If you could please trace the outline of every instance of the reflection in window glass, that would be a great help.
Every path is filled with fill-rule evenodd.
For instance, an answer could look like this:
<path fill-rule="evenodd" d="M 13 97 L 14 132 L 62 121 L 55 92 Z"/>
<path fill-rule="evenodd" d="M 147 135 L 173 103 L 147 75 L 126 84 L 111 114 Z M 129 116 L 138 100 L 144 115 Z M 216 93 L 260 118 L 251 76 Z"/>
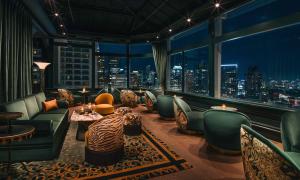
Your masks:
<path fill-rule="evenodd" d="M 111 84 L 111 87 L 116 88 L 126 88 L 127 86 L 127 60 L 126 58 L 114 57 L 104 57 L 98 56 L 96 57 L 97 61 L 97 82 L 98 88 L 102 88 L 108 85 L 109 84 Z"/>
<path fill-rule="evenodd" d="M 174 54 L 170 55 L 169 70 L 169 90 L 173 91 L 177 91 L 181 92 L 182 90 L 182 74 L 183 76 L 182 69 L 182 62 L 183 58 L 182 53 L 176 53 L 178 54 Z"/>
<path fill-rule="evenodd" d="M 234 97 L 242 99 L 254 101 L 276 106 L 293 107 L 300 108 L 300 70 L 299 72 L 300 63 L 299 59 L 300 55 L 300 25 L 292 26 L 246 37 L 222 43 L 222 97 Z"/>
<path fill-rule="evenodd" d="M 108 43 L 96 43 L 95 48 L 96 48 L 95 51 L 102 54 L 118 54 L 125 55 L 126 53 L 126 45 L 124 44 Z"/>
<path fill-rule="evenodd" d="M 259 1 L 254 1 L 245 5 L 238 9 L 228 13 L 224 15 L 223 19 L 225 19 L 223 25 L 223 33 L 234 31 L 254 25 L 260 23 L 278 18 L 285 16 L 287 16 L 300 11 L 300 0 L 288 0 L 288 4 L 286 0 L 257 0 Z"/>
<path fill-rule="evenodd" d="M 208 95 L 208 47 L 203 47 L 205 48 L 199 48 L 186 51 L 184 53 L 185 59 L 184 57 L 185 65 L 185 81 L 184 79 L 185 87 L 185 92 L 187 93 L 199 95 L 200 94 L 204 95 Z"/>
<path fill-rule="evenodd" d="M 156 70 L 153 57 L 149 58 L 131 58 L 130 61 L 130 87 L 135 89 L 138 88 L 154 89 L 159 87 L 159 82 L 157 76 Z"/>
<path fill-rule="evenodd" d="M 208 38 L 208 23 L 207 21 L 190 29 L 184 32 L 178 34 L 170 38 L 171 42 L 171 49 L 173 50 L 177 49 L 181 49 L 188 46 L 196 45 L 201 42 L 207 38 Z"/>
<path fill-rule="evenodd" d="M 137 44 L 130 44 L 130 53 L 131 55 L 136 54 L 145 54 L 152 53 L 152 47 L 150 43 L 139 43 Z"/>

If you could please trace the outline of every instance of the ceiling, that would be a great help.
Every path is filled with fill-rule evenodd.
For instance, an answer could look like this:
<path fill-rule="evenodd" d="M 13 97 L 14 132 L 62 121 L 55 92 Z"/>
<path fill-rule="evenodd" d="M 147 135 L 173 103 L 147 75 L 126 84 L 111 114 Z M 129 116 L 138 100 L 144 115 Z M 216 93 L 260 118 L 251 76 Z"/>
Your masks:
<path fill-rule="evenodd" d="M 217 9 L 214 6 L 215 1 L 209 0 L 43 0 L 43 7 L 56 28 L 59 35 L 65 32 L 65 36 L 81 38 L 81 37 L 97 39 L 141 41 L 150 40 L 155 40 L 157 36 L 163 38 L 192 26 L 197 23 L 217 14 L 237 6 L 247 0 L 226 0 L 220 1 L 221 7 Z M 189 24 L 186 20 L 189 16 L 192 20 Z M 58 17 L 53 14 L 56 12 L 60 13 Z M 172 32 L 168 32 L 171 27 Z M 59 26 L 63 23 L 63 27 Z"/>

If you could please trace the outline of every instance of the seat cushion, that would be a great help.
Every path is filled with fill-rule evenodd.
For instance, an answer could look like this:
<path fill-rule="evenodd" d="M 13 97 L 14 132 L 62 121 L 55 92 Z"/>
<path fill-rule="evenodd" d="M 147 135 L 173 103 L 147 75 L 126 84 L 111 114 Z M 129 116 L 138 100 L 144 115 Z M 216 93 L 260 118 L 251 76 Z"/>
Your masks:
<path fill-rule="evenodd" d="M 29 118 L 30 119 L 35 116 L 35 115 L 39 113 L 40 110 L 39 109 L 38 104 L 36 100 L 35 96 L 28 96 L 30 97 L 26 97 L 24 100 L 24 101 L 26 105 L 27 110 Z"/>
<path fill-rule="evenodd" d="M 187 112 L 188 123 L 187 121 L 187 123 L 188 129 L 197 131 L 202 132 L 204 131 L 203 124 L 203 112 L 195 111 L 190 111 L 192 112 Z"/>
<path fill-rule="evenodd" d="M 42 102 L 46 101 L 46 97 L 44 93 L 45 92 L 41 92 L 37 94 L 35 94 L 35 97 L 40 111 L 44 110 L 43 109 L 42 104 Z"/>
<path fill-rule="evenodd" d="M 18 118 L 18 120 L 29 120 L 29 117 L 25 102 L 23 101 L 25 100 L 19 100 L 15 101 L 11 103 L 5 104 L 4 107 L 6 112 L 21 112 L 23 113 L 22 117 Z"/>
<path fill-rule="evenodd" d="M 57 109 L 50 110 L 47 112 L 41 112 L 41 114 L 64 114 L 68 113 L 68 109 L 62 108 Z"/>
<path fill-rule="evenodd" d="M 60 114 L 54 114 L 46 113 L 42 113 L 44 114 L 39 114 L 32 119 L 35 120 L 53 120 L 53 122 L 58 122 L 63 121 L 64 117 L 64 115 Z"/>
<path fill-rule="evenodd" d="M 97 106 L 96 104 L 95 111 L 102 115 L 105 115 L 114 113 L 114 107 L 112 105 L 108 104 L 98 104 Z"/>

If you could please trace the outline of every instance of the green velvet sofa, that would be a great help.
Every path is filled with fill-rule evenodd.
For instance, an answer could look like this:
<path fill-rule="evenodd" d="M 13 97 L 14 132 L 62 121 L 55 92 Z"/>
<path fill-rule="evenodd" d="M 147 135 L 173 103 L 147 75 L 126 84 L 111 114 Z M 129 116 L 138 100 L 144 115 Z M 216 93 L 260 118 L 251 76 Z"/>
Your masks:
<path fill-rule="evenodd" d="M 47 112 L 43 112 L 42 102 L 46 100 L 45 94 L 42 92 L 37 94 L 29 96 L 23 99 L 16 100 L 12 102 L 7 103 L 0 106 L 2 112 L 22 112 L 23 116 L 16 120 L 11 121 L 12 124 L 22 124 L 31 125 L 35 127 L 35 131 L 33 137 L 24 141 L 14 142 L 11 143 L 11 157 L 13 162 L 24 162 L 28 161 L 49 160 L 56 158 L 59 154 L 69 123 L 68 122 L 68 116 L 69 112 L 67 108 L 67 104 L 58 100 L 59 109 L 51 110 Z M 1 143 L 0 148 L 0 161 L 3 162 L 8 160 L 7 150 L 7 145 Z M 7 123 L 2 121 L 0 125 L 4 125 Z"/>

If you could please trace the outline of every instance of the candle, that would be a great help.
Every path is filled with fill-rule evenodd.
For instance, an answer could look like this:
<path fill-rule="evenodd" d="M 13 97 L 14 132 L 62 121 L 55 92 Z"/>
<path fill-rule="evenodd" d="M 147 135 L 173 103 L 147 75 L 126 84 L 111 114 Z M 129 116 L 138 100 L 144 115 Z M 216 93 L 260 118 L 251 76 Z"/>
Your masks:
<path fill-rule="evenodd" d="M 86 91 L 85 86 L 82 91 L 85 92 Z"/>
<path fill-rule="evenodd" d="M 226 109 L 226 105 L 224 104 L 222 104 L 222 108 L 225 109 Z"/>

